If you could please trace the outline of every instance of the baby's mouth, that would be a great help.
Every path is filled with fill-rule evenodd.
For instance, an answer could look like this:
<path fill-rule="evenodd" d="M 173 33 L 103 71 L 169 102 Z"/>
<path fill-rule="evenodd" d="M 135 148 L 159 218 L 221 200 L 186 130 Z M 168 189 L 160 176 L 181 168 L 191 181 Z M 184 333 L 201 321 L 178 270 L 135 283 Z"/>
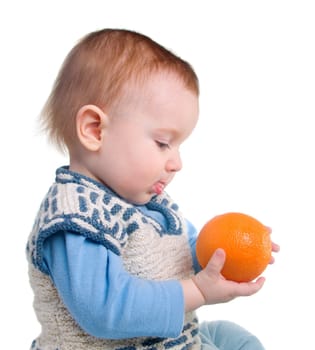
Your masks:
<path fill-rule="evenodd" d="M 158 182 L 154 184 L 153 187 L 153 192 L 159 195 L 160 194 L 162 193 L 165 187 L 165 184 L 161 182 Z"/>

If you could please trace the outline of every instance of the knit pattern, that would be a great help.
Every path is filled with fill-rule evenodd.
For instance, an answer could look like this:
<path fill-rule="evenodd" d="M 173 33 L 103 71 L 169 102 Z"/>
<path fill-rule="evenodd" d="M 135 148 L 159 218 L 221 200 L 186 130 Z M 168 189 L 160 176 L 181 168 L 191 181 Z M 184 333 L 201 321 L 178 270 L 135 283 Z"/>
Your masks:
<path fill-rule="evenodd" d="M 124 201 L 106 187 L 99 183 L 79 174 L 74 173 L 64 167 L 58 169 L 56 173 L 56 180 L 48 192 L 42 203 L 27 244 L 27 254 L 29 262 L 29 272 L 30 282 L 34 292 L 34 308 L 38 319 L 42 327 L 42 333 L 32 344 L 32 350 L 102 350 L 107 349 L 132 350 L 141 349 L 145 350 L 174 349 L 200 349 L 200 342 L 198 334 L 198 322 L 195 313 L 187 313 L 182 333 L 179 337 L 174 339 L 154 338 L 135 338 L 124 340 L 107 340 L 96 338 L 87 334 L 77 325 L 60 299 L 43 262 L 43 244 L 46 238 L 60 230 L 76 232 L 104 246 L 122 258 L 124 266 L 131 274 L 142 278 L 154 280 L 183 279 L 193 274 L 192 261 L 185 223 L 176 206 L 166 193 L 155 197 L 147 204 L 148 209 L 160 211 L 166 219 L 166 229 L 150 217 L 145 215 L 133 205 Z"/>

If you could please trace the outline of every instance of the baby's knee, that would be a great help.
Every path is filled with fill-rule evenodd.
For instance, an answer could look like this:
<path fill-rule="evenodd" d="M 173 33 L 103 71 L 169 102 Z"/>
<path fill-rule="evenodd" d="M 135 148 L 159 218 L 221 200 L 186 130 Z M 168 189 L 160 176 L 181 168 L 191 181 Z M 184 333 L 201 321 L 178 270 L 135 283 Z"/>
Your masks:
<path fill-rule="evenodd" d="M 220 349 L 228 350 L 230 349 L 251 350 L 263 350 L 264 348 L 259 339 L 253 334 L 248 331 L 248 330 L 233 322 L 224 320 L 218 320 L 220 321 L 205 322 L 200 325 L 200 332 L 202 339 L 210 338 L 213 343 Z"/>

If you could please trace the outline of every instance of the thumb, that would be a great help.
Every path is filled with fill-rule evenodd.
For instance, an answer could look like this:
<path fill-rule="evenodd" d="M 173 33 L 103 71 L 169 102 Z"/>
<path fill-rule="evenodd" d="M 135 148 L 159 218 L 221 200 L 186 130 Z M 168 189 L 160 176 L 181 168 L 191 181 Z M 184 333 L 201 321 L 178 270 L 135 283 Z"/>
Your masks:
<path fill-rule="evenodd" d="M 220 274 L 221 271 L 224 265 L 226 257 L 225 251 L 223 249 L 219 248 L 213 253 L 205 269 L 208 275 L 209 274 Z"/>

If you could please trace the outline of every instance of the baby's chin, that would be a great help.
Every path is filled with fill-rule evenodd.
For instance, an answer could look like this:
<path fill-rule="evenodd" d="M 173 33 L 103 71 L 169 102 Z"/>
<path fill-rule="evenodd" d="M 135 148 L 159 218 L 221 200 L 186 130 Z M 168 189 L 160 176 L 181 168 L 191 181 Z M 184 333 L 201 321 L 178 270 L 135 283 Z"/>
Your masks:
<path fill-rule="evenodd" d="M 144 205 L 150 202 L 153 197 L 157 196 L 158 195 L 154 192 L 152 192 L 150 191 L 149 193 L 141 194 L 128 197 L 123 197 L 128 203 L 139 206 Z"/>

